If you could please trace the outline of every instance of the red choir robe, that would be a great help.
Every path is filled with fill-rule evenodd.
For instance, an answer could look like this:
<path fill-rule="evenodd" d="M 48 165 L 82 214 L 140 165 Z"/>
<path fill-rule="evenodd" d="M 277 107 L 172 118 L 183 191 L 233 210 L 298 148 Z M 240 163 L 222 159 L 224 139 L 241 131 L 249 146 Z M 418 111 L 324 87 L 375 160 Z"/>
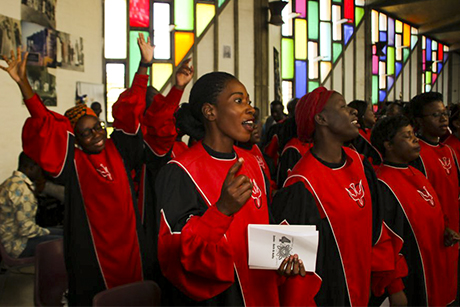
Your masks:
<path fill-rule="evenodd" d="M 452 286 L 446 278 L 448 271 L 453 269 L 447 263 L 448 248 L 444 246 L 444 232 L 445 226 L 444 215 L 437 195 L 431 184 L 421 172 L 411 166 L 385 163 L 376 171 L 382 188 L 382 192 L 385 196 L 385 208 L 386 220 L 393 231 L 405 241 L 401 252 L 406 260 L 411 273 L 404 278 L 405 290 L 408 301 L 408 306 L 445 306 L 451 302 L 449 298 Z"/>
<path fill-rule="evenodd" d="M 234 153 L 228 154 L 217 153 L 200 142 L 163 168 L 158 177 L 156 189 L 158 197 L 158 203 L 162 208 L 163 212 L 159 237 L 158 254 L 162 272 L 172 283 L 188 296 L 204 305 L 222 305 L 267 306 L 294 305 L 298 306 L 314 304 L 312 297 L 305 296 L 300 289 L 309 284 L 309 279 L 298 276 L 284 280 L 274 271 L 248 269 L 248 247 L 247 228 L 248 224 L 269 224 L 269 213 L 267 202 L 268 185 L 256 159 L 244 150 L 234 147 Z M 237 175 L 243 174 L 249 177 L 253 183 L 252 195 L 240 211 L 231 216 L 223 215 L 215 205 L 220 196 L 222 185 L 230 168 L 240 157 L 244 158 L 244 163 Z"/>
<path fill-rule="evenodd" d="M 67 118 L 46 108 L 37 95 L 25 101 L 31 116 L 25 123 L 22 136 L 24 152 L 35 160 L 46 171 L 66 185 L 64 235 L 65 260 L 69 279 L 69 304 L 74 305 L 91 305 L 93 296 L 101 291 L 124 284 L 143 280 L 150 266 L 145 258 L 144 233 L 141 225 L 130 173 L 142 159 L 143 149 L 139 118 L 145 107 L 145 95 L 148 75 L 136 75 L 131 88 L 122 93 L 113 108 L 114 124 L 114 131 L 106 143 L 105 149 L 99 154 L 86 154 L 75 142 L 74 132 Z"/>
<path fill-rule="evenodd" d="M 283 150 L 279 159 L 279 162 L 277 174 L 277 182 L 278 186 L 282 187 L 286 179 L 289 175 L 296 164 L 307 151 L 312 147 L 312 143 L 308 143 L 302 142 L 297 137 L 293 137 L 288 141 Z"/>
<path fill-rule="evenodd" d="M 367 178 L 371 175 L 376 176 L 370 166 L 364 167 L 363 158 L 355 151 L 348 148 L 343 148 L 344 161 L 336 165 L 327 165 L 312 154 L 311 150 L 306 153 L 293 169 L 284 186 L 274 198 L 274 215 L 277 222 L 284 220 L 291 224 L 299 224 L 316 225 L 320 235 L 320 239 L 316 270 L 318 277 L 322 282 L 321 287 L 315 298 L 317 304 L 321 306 L 364 306 L 368 304 L 372 278 L 372 292 L 379 296 L 383 294 L 385 289 L 391 294 L 400 291 L 404 288 L 401 278 L 407 274 L 407 268 L 404 258 L 398 255 L 403 242 L 394 235 L 382 221 L 383 213 L 381 206 L 371 193 L 370 183 Z M 303 292 L 310 296 L 310 289 L 306 288 Z"/>

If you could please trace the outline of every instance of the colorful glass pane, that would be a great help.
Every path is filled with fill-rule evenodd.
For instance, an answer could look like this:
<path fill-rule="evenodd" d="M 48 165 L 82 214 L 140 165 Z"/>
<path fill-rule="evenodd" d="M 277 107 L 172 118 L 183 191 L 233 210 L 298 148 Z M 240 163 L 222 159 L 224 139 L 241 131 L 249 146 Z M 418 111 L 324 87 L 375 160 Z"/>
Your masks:
<path fill-rule="evenodd" d="M 208 4 L 198 3 L 196 8 L 197 12 L 196 11 L 197 17 L 197 23 L 196 28 L 198 38 L 199 37 L 208 25 L 215 15 L 215 6 L 211 4 Z"/>
<path fill-rule="evenodd" d="M 194 27 L 194 0 L 174 0 L 174 21 L 176 28 L 176 30 L 180 30 L 193 31 Z"/>
<path fill-rule="evenodd" d="M 220 7 L 224 4 L 226 0 L 218 0 L 218 7 Z"/>
<path fill-rule="evenodd" d="M 340 43 L 333 43 L 333 63 L 335 63 L 341 54 L 342 52 L 342 44 Z"/>
<path fill-rule="evenodd" d="M 282 57 L 281 68 L 281 74 L 283 79 L 290 79 L 294 78 L 294 44 L 293 39 L 283 38 L 282 39 L 281 51 Z"/>
<path fill-rule="evenodd" d="M 412 35 L 411 38 L 411 49 L 413 49 L 417 43 L 418 39 L 418 36 L 416 35 Z"/>
<path fill-rule="evenodd" d="M 379 77 L 375 75 L 373 76 L 372 77 L 372 102 L 373 104 L 377 104 L 378 103 L 378 99 L 379 83 Z"/>
<path fill-rule="evenodd" d="M 194 34 L 189 32 L 175 32 L 175 65 L 178 66 L 183 59 L 194 44 Z"/>
<path fill-rule="evenodd" d="M 435 83 L 437 78 L 437 74 L 433 74 L 432 77 L 432 83 L 434 84 Z"/>
<path fill-rule="evenodd" d="M 393 75 L 395 72 L 395 48 L 393 47 L 388 47 L 387 54 L 387 74 Z"/>
<path fill-rule="evenodd" d="M 307 58 L 307 21 L 304 19 L 295 19 L 294 24 L 295 22 L 295 58 L 298 59 L 306 60 Z"/>
<path fill-rule="evenodd" d="M 410 29 L 410 25 L 406 24 L 404 24 L 403 42 L 403 45 L 407 47 L 410 47 L 411 45 L 411 38 Z"/>
<path fill-rule="evenodd" d="M 299 0 L 295 1 L 295 8 L 297 9 L 294 11 L 301 15 L 298 17 L 306 18 L 307 14 L 306 4 L 306 0 Z"/>
<path fill-rule="evenodd" d="M 345 24 L 344 27 L 344 31 L 345 45 L 349 45 L 348 44 L 353 34 L 354 30 L 353 26 Z"/>
<path fill-rule="evenodd" d="M 288 101 L 293 97 L 292 90 L 292 82 L 290 81 L 282 81 L 282 93 L 283 101 Z"/>
<path fill-rule="evenodd" d="M 320 27 L 320 33 L 321 37 L 320 44 L 320 57 L 321 55 L 323 61 L 330 61 L 332 60 L 331 31 L 331 24 L 327 22 L 321 22 Z"/>
<path fill-rule="evenodd" d="M 381 102 L 385 100 L 387 95 L 386 91 L 384 90 L 380 90 L 379 93 L 379 101 L 381 101 Z"/>
<path fill-rule="evenodd" d="M 382 31 L 386 31 L 387 29 L 387 16 L 385 14 L 381 13 L 379 15 L 379 30 Z"/>
<path fill-rule="evenodd" d="M 125 59 L 127 56 L 127 32 L 126 13 L 127 7 L 126 0 L 113 0 L 109 1 L 105 1 L 104 36 L 104 48 L 105 58 L 110 59 Z"/>
<path fill-rule="evenodd" d="M 308 84 L 308 92 L 310 92 L 314 90 L 319 87 L 319 82 L 313 81 L 309 81 Z"/>
<path fill-rule="evenodd" d="M 350 20 L 348 21 L 354 22 L 354 5 L 353 0 L 344 0 L 344 18 Z"/>
<path fill-rule="evenodd" d="M 430 71 L 428 71 L 425 73 L 426 79 L 425 83 L 427 84 L 431 84 L 431 80 L 432 82 L 431 78 L 432 74 Z"/>
<path fill-rule="evenodd" d="M 132 27 L 149 27 L 150 25 L 150 0 L 131 0 L 129 1 L 130 5 L 130 9 L 129 13 L 130 25 Z"/>
<path fill-rule="evenodd" d="M 395 64 L 396 76 L 398 77 L 402 70 L 403 65 L 401 64 L 403 63 L 397 62 Z"/>
<path fill-rule="evenodd" d="M 129 84 L 132 84 L 132 81 L 137 70 L 138 69 L 141 58 L 141 56 L 137 42 L 138 37 L 139 33 L 143 33 L 145 40 L 149 37 L 149 33 L 144 31 L 130 31 L 129 38 L 130 36 L 129 43 Z"/>
<path fill-rule="evenodd" d="M 306 94 L 307 88 L 307 63 L 304 61 L 295 61 L 296 70 L 295 75 L 296 77 L 295 81 L 296 87 L 296 97 L 299 98 Z"/>
<path fill-rule="evenodd" d="M 390 18 L 388 18 L 388 28 L 387 26 L 388 32 L 388 45 L 391 46 L 395 46 L 395 24 L 394 19 Z"/>
<path fill-rule="evenodd" d="M 154 63 L 152 66 L 152 71 L 151 73 L 152 77 L 152 81 L 151 83 L 153 87 L 159 90 L 162 89 L 171 76 L 173 71 L 173 65 L 169 63 Z"/>
<path fill-rule="evenodd" d="M 427 38 L 426 41 L 426 59 L 427 61 L 431 61 L 432 57 L 431 59 L 432 54 L 431 49 L 432 48 L 431 39 Z"/>
<path fill-rule="evenodd" d="M 379 63 L 379 89 L 386 89 L 386 74 L 385 76 L 386 68 L 386 63 L 387 62 L 381 61 Z"/>
<path fill-rule="evenodd" d="M 410 50 L 408 48 L 404 48 L 403 51 L 403 60 L 405 63 L 408 59 L 410 55 Z"/>
<path fill-rule="evenodd" d="M 331 62 L 322 62 L 320 63 L 321 77 L 321 83 L 323 83 L 329 74 L 332 69 L 332 65 Z"/>
<path fill-rule="evenodd" d="M 394 78 L 392 76 L 388 76 L 387 79 L 387 87 L 389 91 L 393 86 L 394 84 Z"/>
<path fill-rule="evenodd" d="M 156 59 L 171 59 L 171 43 L 170 20 L 170 4 L 166 3 L 154 3 L 153 7 L 154 37 L 154 46 L 155 44 L 154 57 Z"/>
<path fill-rule="evenodd" d="M 360 23 L 365 13 L 364 8 L 358 7 L 356 7 L 355 10 L 355 18 L 356 16 L 355 23 L 356 28 Z"/>
<path fill-rule="evenodd" d="M 371 15 L 371 36 L 372 42 L 373 44 L 379 41 L 379 35 L 378 16 L 378 12 L 374 10 L 372 10 Z"/>
<path fill-rule="evenodd" d="M 332 37 L 334 41 L 338 41 L 342 39 L 342 24 L 337 21 L 341 20 L 341 6 L 335 5 L 333 5 L 332 10 L 332 23 L 333 21 L 332 28 Z"/>
<path fill-rule="evenodd" d="M 106 78 L 107 100 L 107 118 L 108 122 L 113 122 L 112 109 L 113 104 L 116 102 L 119 96 L 125 89 L 125 64 L 114 64 L 110 63 L 106 65 Z"/>
<path fill-rule="evenodd" d="M 293 13 L 292 8 L 292 3 L 290 0 L 285 6 L 283 10 L 282 11 L 282 18 L 284 22 L 281 27 L 281 32 L 283 36 L 292 36 L 293 28 L 293 24 L 291 14 Z"/>
<path fill-rule="evenodd" d="M 377 55 L 373 55 L 372 58 L 372 74 L 373 74 L 377 75 L 379 72 L 379 57 Z"/>
<path fill-rule="evenodd" d="M 396 33 L 402 33 L 403 31 L 403 25 L 401 21 L 397 20 L 396 21 L 396 25 L 395 30 L 396 28 Z"/>
<path fill-rule="evenodd" d="M 319 62 L 318 55 L 318 44 L 315 42 L 309 41 L 308 44 L 308 61 L 309 59 L 308 66 L 308 78 L 311 79 L 317 79 L 319 75 L 319 69 L 318 60 Z"/>
<path fill-rule="evenodd" d="M 308 38 L 311 39 L 318 39 L 319 25 L 318 2 L 314 1 L 308 1 Z"/>
<path fill-rule="evenodd" d="M 320 3 L 320 20 L 323 21 L 331 21 L 331 0 L 321 0 Z"/>

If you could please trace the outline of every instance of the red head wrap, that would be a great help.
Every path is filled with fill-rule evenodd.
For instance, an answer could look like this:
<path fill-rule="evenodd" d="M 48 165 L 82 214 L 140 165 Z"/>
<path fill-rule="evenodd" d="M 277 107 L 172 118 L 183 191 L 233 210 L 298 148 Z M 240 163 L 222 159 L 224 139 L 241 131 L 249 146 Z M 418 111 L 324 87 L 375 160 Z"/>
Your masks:
<path fill-rule="evenodd" d="M 320 113 L 323 109 L 326 103 L 334 91 L 328 90 L 324 87 L 318 87 L 313 91 L 303 96 L 298 102 L 296 106 L 295 113 L 296 122 L 297 128 L 297 132 L 299 140 L 303 142 L 311 141 L 315 127 L 315 122 L 314 118 L 316 114 Z"/>

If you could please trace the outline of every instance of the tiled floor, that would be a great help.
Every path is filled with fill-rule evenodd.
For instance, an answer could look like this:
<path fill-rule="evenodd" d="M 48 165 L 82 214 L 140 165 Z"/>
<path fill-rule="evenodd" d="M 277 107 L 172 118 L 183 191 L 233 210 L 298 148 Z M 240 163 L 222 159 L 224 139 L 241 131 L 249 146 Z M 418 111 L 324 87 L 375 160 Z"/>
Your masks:
<path fill-rule="evenodd" d="M 3 274 L 0 275 L 0 288 L 3 281 L 5 281 L 4 288 L 0 290 L 0 306 L 33 306 L 34 304 L 33 298 L 34 284 L 34 266 L 23 268 L 20 270 L 25 274 L 21 274 L 14 272 L 12 272 L 7 275 Z"/>

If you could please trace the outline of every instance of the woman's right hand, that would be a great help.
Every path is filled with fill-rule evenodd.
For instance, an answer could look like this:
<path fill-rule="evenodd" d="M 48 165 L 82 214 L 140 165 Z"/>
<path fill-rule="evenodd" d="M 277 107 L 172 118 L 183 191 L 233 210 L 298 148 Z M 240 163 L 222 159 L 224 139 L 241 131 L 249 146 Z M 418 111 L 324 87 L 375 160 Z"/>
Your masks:
<path fill-rule="evenodd" d="M 223 184 L 220 197 L 216 204 L 217 209 L 224 214 L 230 216 L 235 213 L 238 212 L 251 196 L 252 192 L 253 185 L 248 177 L 244 175 L 235 176 L 238 171 L 241 167 L 244 162 L 243 158 L 239 158 L 238 160 L 229 170 Z"/>
<path fill-rule="evenodd" d="M 16 57 L 13 50 L 11 50 L 11 55 L 9 58 L 4 55 L 2 56 L 8 65 L 7 67 L 1 65 L 0 68 L 7 72 L 13 80 L 19 83 L 27 81 L 26 66 L 28 52 L 25 54 L 23 59 L 21 55 L 21 50 L 18 46 Z"/>

